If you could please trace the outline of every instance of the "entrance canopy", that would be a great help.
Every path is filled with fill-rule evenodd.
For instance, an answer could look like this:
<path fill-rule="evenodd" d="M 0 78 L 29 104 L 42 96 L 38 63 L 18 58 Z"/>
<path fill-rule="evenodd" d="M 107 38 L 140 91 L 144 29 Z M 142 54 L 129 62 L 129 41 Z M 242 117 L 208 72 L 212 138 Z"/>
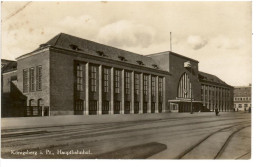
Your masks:
<path fill-rule="evenodd" d="M 178 99 L 168 100 L 168 101 L 170 104 L 170 111 L 173 112 L 197 112 L 202 110 L 202 101 L 194 101 L 194 99 L 192 99 L 192 104 L 190 98 L 184 98 L 186 99 L 182 98 L 184 99 Z"/>

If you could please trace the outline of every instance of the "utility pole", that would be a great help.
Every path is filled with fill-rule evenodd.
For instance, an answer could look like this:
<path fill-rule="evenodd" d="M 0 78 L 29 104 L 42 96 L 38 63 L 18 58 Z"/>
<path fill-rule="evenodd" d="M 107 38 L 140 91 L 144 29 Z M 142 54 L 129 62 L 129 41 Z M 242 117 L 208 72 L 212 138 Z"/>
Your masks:
<path fill-rule="evenodd" d="M 172 36 L 170 31 L 170 51 L 172 51 Z"/>
<path fill-rule="evenodd" d="M 191 110 L 190 114 L 193 114 L 193 109 L 192 106 L 193 108 L 192 99 L 192 89 L 190 84 L 191 97 Z"/>

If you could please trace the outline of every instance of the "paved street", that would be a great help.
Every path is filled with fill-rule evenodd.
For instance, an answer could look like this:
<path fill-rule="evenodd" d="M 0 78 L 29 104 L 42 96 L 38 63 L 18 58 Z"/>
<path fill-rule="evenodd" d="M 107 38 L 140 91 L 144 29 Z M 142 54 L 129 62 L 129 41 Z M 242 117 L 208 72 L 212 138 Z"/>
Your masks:
<path fill-rule="evenodd" d="M 119 159 L 124 158 L 137 159 L 141 158 L 158 159 L 250 159 L 251 155 L 251 114 L 245 113 L 227 113 L 221 112 L 219 116 L 215 116 L 214 113 L 196 113 L 192 114 L 186 113 L 162 113 L 164 117 L 156 117 L 156 113 L 151 119 L 148 113 L 146 119 L 144 115 L 140 115 L 144 119 L 135 121 L 125 121 L 122 117 L 133 117 L 138 115 L 113 115 L 113 121 L 105 121 L 105 123 L 98 122 L 84 122 L 65 125 L 58 125 L 35 127 L 5 127 L 2 131 L 2 158 L 84 158 L 103 158 L 107 159 L 112 158 Z M 99 116 L 93 116 L 94 120 Z M 116 122 L 114 118 L 118 118 Z"/>

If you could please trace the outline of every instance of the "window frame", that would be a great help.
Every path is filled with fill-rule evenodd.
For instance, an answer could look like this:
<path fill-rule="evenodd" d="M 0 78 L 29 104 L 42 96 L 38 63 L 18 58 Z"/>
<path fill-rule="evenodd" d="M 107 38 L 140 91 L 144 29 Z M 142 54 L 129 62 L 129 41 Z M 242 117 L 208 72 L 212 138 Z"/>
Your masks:
<path fill-rule="evenodd" d="M 109 91 L 109 70 L 111 69 L 104 67 L 103 70 L 103 92 L 108 93 Z"/>
<path fill-rule="evenodd" d="M 120 78 L 121 70 L 117 69 L 115 69 L 114 80 L 114 89 L 116 90 L 114 90 L 116 94 L 119 94 L 120 92 Z"/>
<path fill-rule="evenodd" d="M 125 71 L 125 93 L 126 95 L 130 95 L 130 82 L 131 72 L 127 71 Z"/>
<path fill-rule="evenodd" d="M 97 66 L 95 65 L 90 65 L 90 91 L 92 92 L 96 92 L 97 90 Z"/>
<path fill-rule="evenodd" d="M 29 70 L 29 90 L 30 92 L 34 92 L 35 90 L 35 68 L 33 67 L 32 66 Z"/>
<path fill-rule="evenodd" d="M 28 93 L 29 91 L 29 70 L 27 69 L 23 69 L 23 93 Z"/>
<path fill-rule="evenodd" d="M 42 66 L 40 65 L 39 64 L 36 68 L 36 91 L 41 91 L 42 89 Z"/>

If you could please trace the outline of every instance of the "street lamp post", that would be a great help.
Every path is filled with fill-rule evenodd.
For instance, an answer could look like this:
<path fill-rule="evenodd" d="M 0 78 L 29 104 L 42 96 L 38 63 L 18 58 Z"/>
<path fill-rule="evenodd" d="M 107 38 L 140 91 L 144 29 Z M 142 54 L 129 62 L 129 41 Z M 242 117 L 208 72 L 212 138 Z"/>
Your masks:
<path fill-rule="evenodd" d="M 190 114 L 193 114 L 193 109 L 192 106 L 193 108 L 192 99 L 192 90 L 190 85 L 191 97 L 191 110 Z"/>

